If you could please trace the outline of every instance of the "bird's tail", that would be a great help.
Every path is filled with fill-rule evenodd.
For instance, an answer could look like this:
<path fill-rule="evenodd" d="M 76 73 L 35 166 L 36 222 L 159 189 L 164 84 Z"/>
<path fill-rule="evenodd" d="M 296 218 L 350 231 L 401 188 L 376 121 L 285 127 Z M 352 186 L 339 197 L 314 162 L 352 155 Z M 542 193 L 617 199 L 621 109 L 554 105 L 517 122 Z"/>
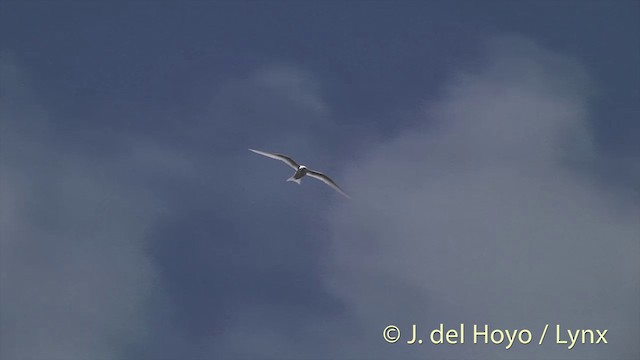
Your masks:
<path fill-rule="evenodd" d="M 298 184 L 302 183 L 301 182 L 301 178 L 299 179 L 295 179 L 294 176 L 291 177 L 286 180 L 288 183 L 289 181 L 294 182 Z"/>

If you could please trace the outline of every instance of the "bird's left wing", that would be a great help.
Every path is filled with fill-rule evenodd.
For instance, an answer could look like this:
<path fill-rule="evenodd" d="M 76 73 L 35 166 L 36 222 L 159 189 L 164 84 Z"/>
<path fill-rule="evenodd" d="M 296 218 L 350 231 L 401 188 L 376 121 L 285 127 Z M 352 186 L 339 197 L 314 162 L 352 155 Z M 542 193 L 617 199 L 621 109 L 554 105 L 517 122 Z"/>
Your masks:
<path fill-rule="evenodd" d="M 289 157 L 285 155 L 276 153 L 272 153 L 251 149 L 247 149 L 253 152 L 273 159 L 279 160 L 284 162 L 291 167 L 296 170 L 298 170 L 299 166 L 299 164 Z"/>
<path fill-rule="evenodd" d="M 333 180 L 326 175 L 320 172 L 309 169 L 307 173 L 307 175 L 311 177 L 319 180 L 323 182 L 331 187 L 343 195 L 348 198 L 350 198 Z"/>

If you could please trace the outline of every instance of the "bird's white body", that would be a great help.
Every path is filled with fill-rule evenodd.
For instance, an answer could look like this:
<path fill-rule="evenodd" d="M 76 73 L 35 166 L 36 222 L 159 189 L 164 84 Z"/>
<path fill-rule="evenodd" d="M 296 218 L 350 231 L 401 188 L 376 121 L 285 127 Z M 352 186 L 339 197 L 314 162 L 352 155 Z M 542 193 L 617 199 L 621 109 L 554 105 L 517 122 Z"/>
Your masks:
<path fill-rule="evenodd" d="M 286 181 L 296 182 L 294 183 L 300 184 L 303 177 L 307 175 L 323 182 L 346 197 L 349 197 L 337 184 L 326 175 L 320 172 L 310 169 L 303 165 L 300 165 L 291 158 L 285 155 L 276 153 L 272 153 L 251 149 L 249 149 L 250 151 L 270 158 L 282 161 L 297 171 Z"/>
<path fill-rule="evenodd" d="M 308 170 L 306 166 L 302 165 L 301 164 L 296 171 L 287 181 L 296 182 L 294 183 L 300 184 L 302 180 L 302 176 L 303 177 L 307 174 Z"/>

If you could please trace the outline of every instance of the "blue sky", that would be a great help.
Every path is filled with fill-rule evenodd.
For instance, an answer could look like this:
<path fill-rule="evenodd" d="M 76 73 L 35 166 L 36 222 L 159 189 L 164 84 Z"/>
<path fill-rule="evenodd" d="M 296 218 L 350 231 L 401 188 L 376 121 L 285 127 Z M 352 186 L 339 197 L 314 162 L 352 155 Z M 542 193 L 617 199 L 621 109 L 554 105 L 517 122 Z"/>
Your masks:
<path fill-rule="evenodd" d="M 495 1 L 153 2 L 3 1 L 0 5 L 0 246 L 0 355 L 11 358 L 156 359 L 480 358 L 636 358 L 640 352 L 640 268 L 638 264 L 640 219 L 640 4 L 635 1 Z M 523 346 L 508 351 L 496 346 L 415 347 L 385 344 L 380 335 L 387 324 L 436 326 L 441 322 L 539 329 L 546 323 L 609 329 L 610 344 L 565 350 L 561 345 Z M 246 151 L 248 147 L 286 153 L 310 167 L 328 172 L 352 197 L 348 202 L 320 183 L 306 178 L 300 186 L 285 182 L 290 168 Z"/>

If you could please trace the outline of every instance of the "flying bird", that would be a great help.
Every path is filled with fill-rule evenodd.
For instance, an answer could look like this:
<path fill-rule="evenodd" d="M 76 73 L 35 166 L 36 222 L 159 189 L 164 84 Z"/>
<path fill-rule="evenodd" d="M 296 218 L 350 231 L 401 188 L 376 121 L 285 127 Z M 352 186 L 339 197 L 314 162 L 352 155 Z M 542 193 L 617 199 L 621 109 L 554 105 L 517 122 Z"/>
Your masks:
<path fill-rule="evenodd" d="M 291 181 L 300 184 L 303 177 L 306 175 L 319 180 L 328 185 L 341 194 L 348 198 L 349 197 L 333 180 L 323 173 L 310 169 L 303 165 L 300 165 L 290 157 L 279 153 L 272 153 L 251 149 L 249 148 L 250 151 L 270 158 L 282 161 L 297 171 L 286 181 Z"/>

